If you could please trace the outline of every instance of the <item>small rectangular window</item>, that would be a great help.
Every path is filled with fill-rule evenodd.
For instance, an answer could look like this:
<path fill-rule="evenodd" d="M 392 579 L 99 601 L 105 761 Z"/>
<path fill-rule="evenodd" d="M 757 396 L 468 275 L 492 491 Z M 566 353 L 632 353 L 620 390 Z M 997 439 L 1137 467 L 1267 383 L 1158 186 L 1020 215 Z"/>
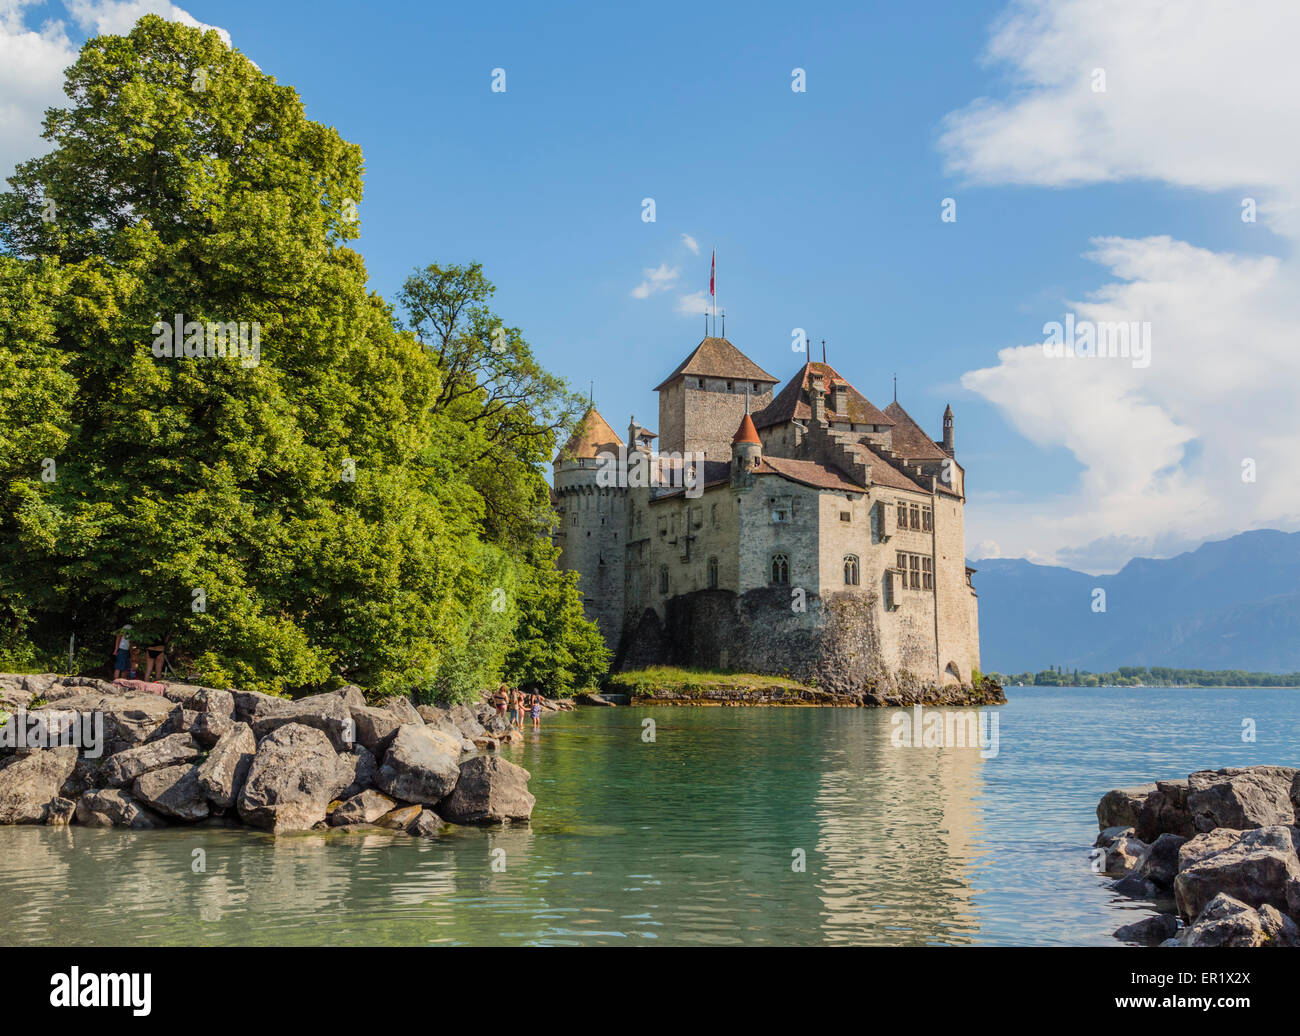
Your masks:
<path fill-rule="evenodd" d="M 922 578 L 923 588 L 928 590 L 933 589 L 933 582 L 932 559 L 928 557 L 921 558 L 922 570 Z"/>
<path fill-rule="evenodd" d="M 852 517 L 851 512 L 849 511 L 840 511 L 839 514 L 840 520 L 843 522 L 850 522 Z"/>
<path fill-rule="evenodd" d="M 917 554 L 909 556 L 910 580 L 910 589 L 921 589 L 920 572 L 920 558 Z"/>
<path fill-rule="evenodd" d="M 919 505 L 914 504 L 910 508 L 910 528 L 917 531 L 921 530 L 920 513 Z"/>

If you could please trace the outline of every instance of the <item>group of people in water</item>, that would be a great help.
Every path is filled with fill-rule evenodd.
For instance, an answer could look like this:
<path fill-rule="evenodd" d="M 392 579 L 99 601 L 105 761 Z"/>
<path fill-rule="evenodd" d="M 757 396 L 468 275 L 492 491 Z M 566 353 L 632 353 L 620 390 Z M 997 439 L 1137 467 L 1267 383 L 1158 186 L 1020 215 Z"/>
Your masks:
<path fill-rule="evenodd" d="M 543 698 L 537 692 L 525 693 L 502 683 L 494 697 L 497 713 L 501 715 L 508 715 L 509 722 L 520 729 L 523 729 L 523 714 L 526 709 L 531 717 L 533 730 L 539 729 Z"/>

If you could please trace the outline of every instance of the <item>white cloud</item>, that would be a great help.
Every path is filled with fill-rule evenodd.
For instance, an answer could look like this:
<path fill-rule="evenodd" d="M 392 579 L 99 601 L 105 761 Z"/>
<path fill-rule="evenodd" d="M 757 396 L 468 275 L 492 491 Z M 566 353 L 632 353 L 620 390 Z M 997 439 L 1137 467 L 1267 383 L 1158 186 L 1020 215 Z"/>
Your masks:
<path fill-rule="evenodd" d="M 710 300 L 705 291 L 698 291 L 693 293 L 680 295 L 676 302 L 676 310 L 679 315 L 686 316 L 698 316 L 708 310 Z"/>
<path fill-rule="evenodd" d="M 1170 554 L 1215 536 L 1256 527 L 1300 528 L 1300 483 L 1292 475 L 1300 434 L 1293 412 L 1300 367 L 1295 328 L 1300 327 L 1300 268 L 1293 259 L 1219 254 L 1164 235 L 1140 239 L 1098 238 L 1089 256 L 1107 268 L 1112 280 L 1083 301 L 1062 301 L 1061 312 L 1043 314 L 1045 323 L 1073 310 L 1079 319 L 1151 322 L 1152 363 L 1144 370 L 1118 359 L 1052 359 L 1037 342 L 999 351 L 997 366 L 968 372 L 961 383 L 992 402 L 1020 433 L 1047 447 L 1065 447 L 1083 469 L 1073 491 L 1050 499 L 977 501 L 967 514 L 972 538 L 1016 545 L 1013 554 L 1045 557 L 1092 571 L 1115 569 L 1135 553 Z M 1011 102 L 981 100 L 947 117 L 942 144 L 951 170 L 974 182 L 1055 186 L 1139 178 L 1206 190 L 1236 189 L 1260 199 L 1262 215 L 1277 232 L 1300 244 L 1300 138 L 1290 131 L 1300 117 L 1300 67 L 1289 54 L 1300 33 L 1300 7 L 1253 2 L 1178 7 L 1133 0 L 1106 3 L 1044 0 L 1014 4 L 995 32 L 988 58 L 1011 65 L 1018 92 Z M 1105 68 L 1107 92 L 1091 92 L 1092 69 Z M 1257 482 L 1242 482 L 1242 462 L 1255 460 Z M 1239 219 L 1239 207 L 1229 203 L 1224 219 Z"/>
<path fill-rule="evenodd" d="M 681 236 L 684 244 L 693 254 L 698 256 L 700 253 L 700 248 L 696 239 L 689 234 L 683 233 Z"/>
<path fill-rule="evenodd" d="M 679 279 L 680 271 L 678 267 L 669 267 L 665 263 L 655 268 L 644 269 L 644 280 L 631 292 L 634 298 L 643 299 L 665 291 L 671 290 Z"/>
<path fill-rule="evenodd" d="M 141 16 L 150 12 L 193 27 L 215 28 L 227 45 L 231 45 L 227 30 L 201 23 L 180 7 L 162 0 L 67 0 L 63 6 L 82 32 L 74 40 L 63 20 L 47 20 L 37 28 L 28 27 L 29 15 L 48 6 L 40 0 L 0 0 L 0 182 L 11 175 L 16 164 L 49 151 L 49 146 L 40 136 L 45 109 L 67 103 L 62 89 L 64 69 L 75 60 L 84 35 L 127 32 Z"/>

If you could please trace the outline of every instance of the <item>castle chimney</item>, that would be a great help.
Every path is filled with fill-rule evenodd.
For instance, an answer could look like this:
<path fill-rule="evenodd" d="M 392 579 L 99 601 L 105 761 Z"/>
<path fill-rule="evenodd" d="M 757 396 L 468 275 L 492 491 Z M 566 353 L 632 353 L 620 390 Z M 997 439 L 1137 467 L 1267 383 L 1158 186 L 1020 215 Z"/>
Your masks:
<path fill-rule="evenodd" d="M 843 417 L 847 417 L 847 384 L 843 382 L 835 382 L 832 388 L 832 409 L 837 416 Z"/>
<path fill-rule="evenodd" d="M 942 422 L 943 432 L 942 449 L 950 456 L 955 456 L 955 434 L 953 413 L 949 404 L 944 411 Z"/>
<path fill-rule="evenodd" d="M 813 424 L 825 423 L 825 400 L 824 377 L 821 371 L 814 369 L 810 375 L 810 384 L 809 389 L 811 416 L 811 420 Z"/>

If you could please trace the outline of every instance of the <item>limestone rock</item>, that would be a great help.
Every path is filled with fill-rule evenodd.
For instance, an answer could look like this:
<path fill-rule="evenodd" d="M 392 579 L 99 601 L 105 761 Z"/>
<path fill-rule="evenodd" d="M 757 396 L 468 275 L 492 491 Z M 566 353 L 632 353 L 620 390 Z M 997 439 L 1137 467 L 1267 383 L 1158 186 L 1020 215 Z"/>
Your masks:
<path fill-rule="evenodd" d="M 167 719 L 174 705 L 165 698 L 150 693 L 122 691 L 113 694 L 85 693 L 85 688 L 73 687 L 71 693 L 51 702 L 49 711 L 80 713 L 84 725 L 97 713 L 102 714 L 103 736 L 103 753 L 109 756 L 144 743 Z"/>
<path fill-rule="evenodd" d="M 1104 849 L 1106 860 L 1103 868 L 1106 873 L 1127 873 L 1135 868 L 1142 857 L 1150 849 L 1147 845 L 1132 835 L 1122 835 L 1109 846 Z"/>
<path fill-rule="evenodd" d="M 77 822 L 87 826 L 116 826 L 137 829 L 149 829 L 164 826 L 165 822 L 150 811 L 140 806 L 128 792 L 118 789 L 89 790 L 77 801 L 75 815 Z"/>
<path fill-rule="evenodd" d="M 282 707 L 253 719 L 251 726 L 259 742 L 275 730 L 287 725 L 294 724 L 318 729 L 328 737 L 335 751 L 344 752 L 349 751 L 354 742 L 355 728 L 350 708 L 336 694 L 327 694 L 285 703 Z"/>
<path fill-rule="evenodd" d="M 215 717 L 219 716 L 233 722 L 236 718 L 236 709 L 234 695 L 231 691 L 212 688 L 203 688 L 193 697 L 191 707 L 202 713 Z"/>
<path fill-rule="evenodd" d="M 396 730 L 374 782 L 376 786 L 398 800 L 415 803 L 434 805 L 451 793 L 460 775 L 457 763 L 459 756 L 459 743 L 454 743 L 453 749 L 448 747 L 449 737 L 425 727 L 422 720 L 419 726 L 404 724 Z"/>
<path fill-rule="evenodd" d="M 1147 946 L 1156 946 L 1176 935 L 1178 930 L 1177 916 L 1173 914 L 1153 914 L 1137 922 L 1117 928 L 1114 933 L 1115 937 L 1126 942 Z"/>
<path fill-rule="evenodd" d="M 401 724 L 423 725 L 424 721 L 409 699 L 399 696 L 394 696 L 385 700 L 383 707 L 395 715 Z"/>
<path fill-rule="evenodd" d="M 433 810 L 425 808 L 420 814 L 407 828 L 408 833 L 414 836 L 428 838 L 437 836 L 446 826 L 440 817 Z"/>
<path fill-rule="evenodd" d="M 527 770 L 496 756 L 475 756 L 462 763 L 454 791 L 439 807 L 438 811 L 444 819 L 456 824 L 490 824 L 529 819 L 535 804 L 535 798 L 527 791 L 527 783 L 531 776 Z"/>
<path fill-rule="evenodd" d="M 236 721 L 220 712 L 200 712 L 190 731 L 192 737 L 201 747 L 210 749 L 216 745 L 222 736 L 235 729 Z"/>
<path fill-rule="evenodd" d="M 375 820 L 376 825 L 386 829 L 406 831 L 417 823 L 423 811 L 423 807 L 419 805 L 408 805 L 394 809 Z"/>
<path fill-rule="evenodd" d="M 50 826 L 63 826 L 70 823 L 75 812 L 76 802 L 70 799 L 62 797 L 57 797 L 51 801 L 44 823 Z"/>
<path fill-rule="evenodd" d="M 1155 783 L 1134 787 L 1109 791 L 1101 799 L 1097 807 L 1097 813 L 1100 830 L 1118 826 L 1136 828 L 1139 811 L 1147 796 L 1156 791 Z"/>
<path fill-rule="evenodd" d="M 115 754 L 105 761 L 101 771 L 105 784 L 110 787 L 120 788 L 131 784 L 144 773 L 191 761 L 199 755 L 198 747 L 189 733 L 176 733 Z"/>
<path fill-rule="evenodd" d="M 235 690 L 231 692 L 235 705 L 235 719 L 252 725 L 255 720 L 276 712 L 290 704 L 289 699 L 274 696 L 254 691 L 241 691 Z"/>
<path fill-rule="evenodd" d="M 1171 888 L 1179 866 L 1179 850 L 1188 839 L 1177 835 L 1166 833 L 1160 835 L 1139 857 L 1134 866 L 1134 873 L 1149 880 L 1158 887 L 1164 889 Z"/>
<path fill-rule="evenodd" d="M 274 831 L 308 830 L 325 819 L 327 806 L 351 778 L 347 767 L 341 764 L 328 737 L 318 729 L 294 723 L 279 727 L 258 742 L 254 759 L 238 801 L 238 813 L 246 823 Z"/>
<path fill-rule="evenodd" d="M 349 707 L 354 729 L 356 743 L 362 745 L 377 757 L 381 757 L 387 749 L 390 740 L 402 721 L 390 710 L 362 705 L 358 706 L 353 705 Z"/>
<path fill-rule="evenodd" d="M 1196 832 L 1188 806 L 1189 779 L 1156 781 L 1156 790 L 1144 799 L 1138 811 L 1136 833 L 1139 838 L 1147 842 L 1153 842 L 1162 834 L 1167 833 L 1190 839 Z"/>
<path fill-rule="evenodd" d="M 368 789 L 344 801 L 330 814 L 329 821 L 332 826 L 343 826 L 374 823 L 397 808 L 397 802 L 380 792 Z"/>
<path fill-rule="evenodd" d="M 232 724 L 231 729 L 219 739 L 207 757 L 198 767 L 198 781 L 211 805 L 221 810 L 229 810 L 237 803 L 257 749 L 257 743 L 251 729 L 246 723 Z"/>
<path fill-rule="evenodd" d="M 1124 835 L 1131 835 L 1135 834 L 1134 829 L 1130 827 L 1115 826 L 1102 830 L 1093 844 L 1095 848 L 1106 848 L 1113 844 L 1118 838 Z"/>
<path fill-rule="evenodd" d="M 1267 904 L 1257 909 L 1225 893 L 1220 893 L 1209 901 L 1184 934 L 1181 944 L 1191 947 L 1238 947 L 1279 946 L 1292 947 L 1300 945 L 1300 934 L 1294 922 Z"/>
<path fill-rule="evenodd" d="M 186 764 L 181 764 L 147 772 L 136 778 L 132 790 L 135 798 L 163 816 L 187 822 L 194 822 L 206 818 L 210 811 L 204 790 L 198 780 L 198 767 Z"/>
<path fill-rule="evenodd" d="M 344 768 L 348 781 L 347 787 L 338 794 L 343 798 L 351 798 L 370 787 L 374 782 L 379 767 L 374 755 L 363 746 L 358 744 L 353 746 L 351 752 L 338 754 L 339 765 Z"/>
<path fill-rule="evenodd" d="M 0 824 L 41 824 L 46 822 L 65 782 L 72 773 L 77 759 L 76 747 L 67 746 L 58 748 L 36 750 L 27 755 L 9 759 L 0 770 Z"/>
<path fill-rule="evenodd" d="M 1283 911 L 1287 909 L 1286 890 L 1289 881 L 1300 880 L 1300 860 L 1297 856 L 1291 827 L 1274 826 L 1239 832 L 1218 830 L 1193 838 L 1180 848 L 1178 873 L 1174 881 L 1174 890 L 1179 912 L 1185 919 L 1197 918 L 1216 895 L 1224 894 L 1253 908 L 1269 905 Z"/>
<path fill-rule="evenodd" d="M 1243 830 L 1296 823 L 1296 812 L 1290 796 L 1298 772 L 1294 767 L 1256 766 L 1244 768 L 1228 768 L 1215 771 L 1201 771 L 1190 775 L 1187 804 L 1197 831 L 1208 832 L 1218 828 Z"/>

